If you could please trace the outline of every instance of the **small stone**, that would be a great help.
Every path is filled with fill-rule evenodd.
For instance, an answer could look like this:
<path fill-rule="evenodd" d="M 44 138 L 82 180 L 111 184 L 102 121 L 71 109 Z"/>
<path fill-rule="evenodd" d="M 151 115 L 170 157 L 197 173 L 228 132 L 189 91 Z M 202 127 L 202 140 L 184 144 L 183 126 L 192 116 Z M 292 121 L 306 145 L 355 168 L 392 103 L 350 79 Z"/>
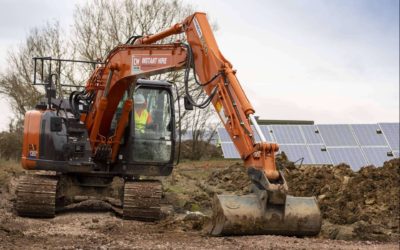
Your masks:
<path fill-rule="evenodd" d="M 372 199 L 366 199 L 365 202 L 366 205 L 371 205 L 375 203 L 375 199 L 371 198 Z"/>
<path fill-rule="evenodd" d="M 347 185 L 349 183 L 350 177 L 348 176 L 344 176 L 343 179 L 343 185 Z"/>
<path fill-rule="evenodd" d="M 93 218 L 92 221 L 94 223 L 98 223 L 99 221 L 99 219 L 97 218 Z"/>

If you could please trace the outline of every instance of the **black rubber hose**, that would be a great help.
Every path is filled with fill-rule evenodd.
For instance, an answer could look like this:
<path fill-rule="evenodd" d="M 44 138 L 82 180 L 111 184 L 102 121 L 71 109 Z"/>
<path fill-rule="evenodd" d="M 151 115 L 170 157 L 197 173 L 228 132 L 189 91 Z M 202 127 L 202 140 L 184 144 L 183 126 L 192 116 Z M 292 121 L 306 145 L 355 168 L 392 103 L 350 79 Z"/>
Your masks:
<path fill-rule="evenodd" d="M 188 53 L 185 72 L 184 73 L 184 79 L 185 93 L 190 103 L 194 106 L 203 109 L 209 105 L 217 92 L 217 86 L 213 89 L 209 97 L 201 103 L 199 104 L 195 101 L 193 99 L 189 91 L 189 79 L 190 69 L 194 66 L 192 49 L 191 49 L 190 45 L 186 44 L 182 43 L 187 49 Z M 216 74 L 216 75 L 206 82 L 204 83 L 200 83 L 197 78 L 196 75 L 195 69 L 193 67 L 193 71 L 195 82 L 200 86 L 205 86 L 209 84 L 215 80 L 221 73 Z"/>

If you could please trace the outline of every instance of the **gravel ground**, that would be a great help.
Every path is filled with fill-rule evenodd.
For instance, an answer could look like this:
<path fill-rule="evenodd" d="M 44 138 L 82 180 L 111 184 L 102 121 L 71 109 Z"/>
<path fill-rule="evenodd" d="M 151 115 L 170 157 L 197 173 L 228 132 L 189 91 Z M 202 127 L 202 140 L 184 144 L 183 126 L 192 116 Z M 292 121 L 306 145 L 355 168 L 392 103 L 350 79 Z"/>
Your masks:
<path fill-rule="evenodd" d="M 17 217 L 9 213 L 2 213 L 0 229 L 0 249 L 7 249 L 399 249 L 398 244 L 394 243 L 382 243 L 366 241 L 353 241 L 329 240 L 314 238 L 304 238 L 273 236 L 251 236 L 229 237 L 208 237 L 200 232 L 179 227 L 172 228 L 162 222 L 154 223 L 122 220 L 111 213 L 74 213 L 62 214 L 53 219 L 33 219 Z"/>

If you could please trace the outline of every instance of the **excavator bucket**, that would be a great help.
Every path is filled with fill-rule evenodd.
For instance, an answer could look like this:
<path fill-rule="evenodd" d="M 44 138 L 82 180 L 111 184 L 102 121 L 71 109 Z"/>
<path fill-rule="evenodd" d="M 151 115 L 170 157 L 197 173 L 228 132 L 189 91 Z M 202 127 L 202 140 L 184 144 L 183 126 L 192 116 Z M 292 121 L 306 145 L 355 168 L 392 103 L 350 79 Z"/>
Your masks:
<path fill-rule="evenodd" d="M 322 222 L 321 214 L 315 197 L 297 197 L 286 195 L 287 191 L 287 184 L 281 172 L 281 179 L 279 184 L 272 184 L 265 178 L 252 178 L 253 184 L 252 188 L 253 192 L 247 195 L 240 196 L 234 195 L 215 195 L 213 203 L 213 216 L 211 226 L 210 234 L 215 236 L 226 235 L 246 235 L 271 234 L 293 236 L 313 236 L 319 234 Z"/>
<path fill-rule="evenodd" d="M 213 217 L 211 235 L 217 236 L 222 235 L 245 235 L 272 234 L 294 236 L 311 236 L 316 235 L 320 232 L 321 226 L 321 217 L 319 208 L 316 201 L 315 197 L 299 197 L 287 196 L 286 201 L 284 205 L 270 205 L 264 208 L 255 194 L 243 195 L 245 196 L 227 195 L 215 195 L 214 200 Z"/>

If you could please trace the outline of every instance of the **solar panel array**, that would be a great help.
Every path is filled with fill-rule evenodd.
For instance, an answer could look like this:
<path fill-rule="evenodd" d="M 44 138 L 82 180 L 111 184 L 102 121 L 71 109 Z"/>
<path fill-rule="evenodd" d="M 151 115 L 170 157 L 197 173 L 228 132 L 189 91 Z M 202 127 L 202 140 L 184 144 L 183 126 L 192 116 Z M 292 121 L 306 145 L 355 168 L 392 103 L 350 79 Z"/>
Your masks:
<path fill-rule="evenodd" d="M 334 165 L 345 163 L 351 166 L 353 170 L 358 171 L 362 166 L 371 165 L 380 166 L 386 161 L 394 158 L 399 157 L 399 143 L 400 139 L 399 132 L 400 128 L 399 123 L 380 123 L 376 124 L 333 124 L 311 125 L 261 125 L 260 127 L 268 142 L 275 142 L 279 144 L 280 152 L 285 152 L 289 160 L 297 163 L 310 164 L 325 164 Z M 218 132 L 224 157 L 232 159 L 241 158 L 236 149 L 227 132 L 224 128 L 219 128 Z M 258 134 L 255 141 L 259 141 Z"/>

